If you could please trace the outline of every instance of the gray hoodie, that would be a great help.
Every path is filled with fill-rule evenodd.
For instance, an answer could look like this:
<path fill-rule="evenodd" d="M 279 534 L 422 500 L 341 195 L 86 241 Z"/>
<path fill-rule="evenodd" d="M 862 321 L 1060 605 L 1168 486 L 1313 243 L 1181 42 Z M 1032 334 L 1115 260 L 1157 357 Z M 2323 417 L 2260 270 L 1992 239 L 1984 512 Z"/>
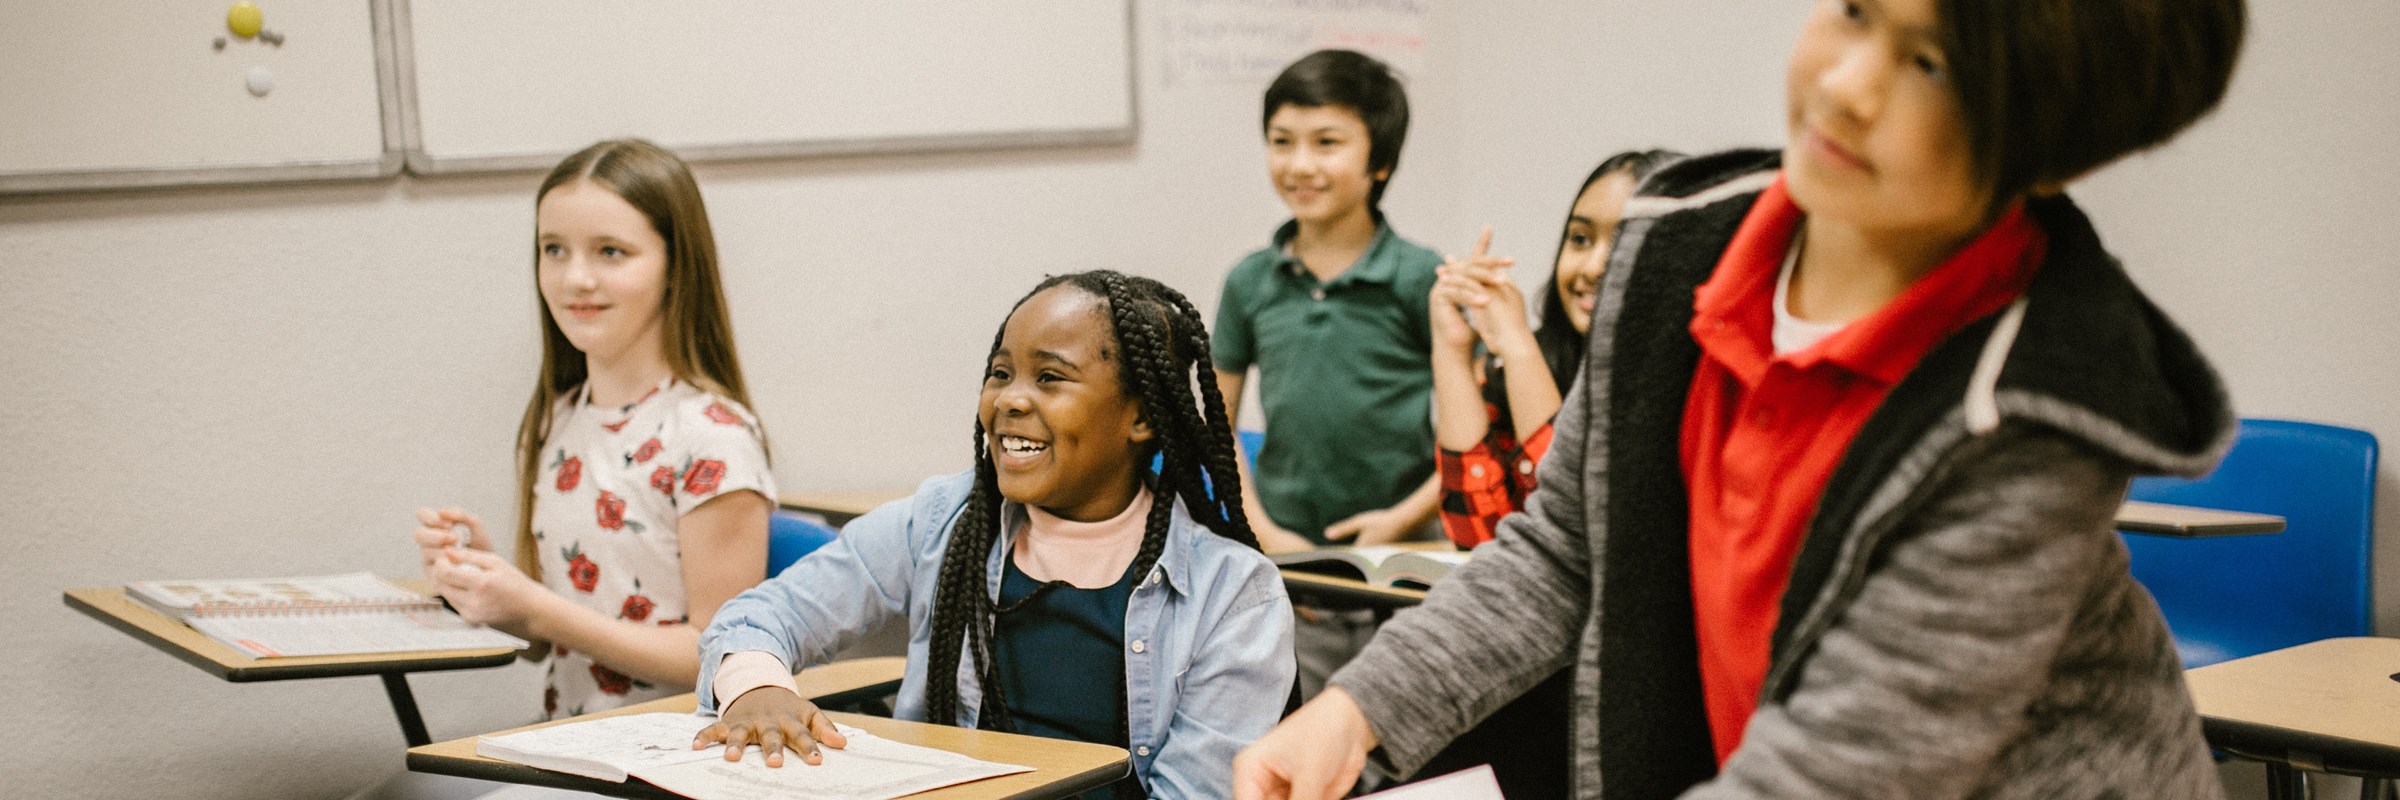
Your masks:
<path fill-rule="evenodd" d="M 1687 501 L 1677 457 L 1684 398 L 1700 352 L 1688 333 L 1693 297 L 1779 163 L 1773 151 L 1740 151 L 1684 161 L 1651 178 L 1629 204 L 1594 316 L 1594 338 L 1527 507 L 1415 609 L 1398 615 L 1333 682 L 1355 697 L 1384 744 L 1370 758 L 1380 770 L 1406 775 L 1454 736 L 1558 668 L 1574 668 L 1573 778 L 1577 797 L 2214 798 L 2222 794 L 2166 628 L 2150 596 L 2129 576 L 2112 515 L 2134 473 L 2204 474 L 2230 445 L 2234 422 L 2220 383 L 2190 341 L 2132 285 L 2074 204 L 2062 197 L 2029 199 L 2028 211 L 2048 235 L 2047 255 L 2023 299 L 1940 342 L 1887 397 L 1847 449 L 1807 527 L 1784 598 L 1763 694 L 1738 750 L 1719 769 L 1702 708 L 1690 595 Z"/>

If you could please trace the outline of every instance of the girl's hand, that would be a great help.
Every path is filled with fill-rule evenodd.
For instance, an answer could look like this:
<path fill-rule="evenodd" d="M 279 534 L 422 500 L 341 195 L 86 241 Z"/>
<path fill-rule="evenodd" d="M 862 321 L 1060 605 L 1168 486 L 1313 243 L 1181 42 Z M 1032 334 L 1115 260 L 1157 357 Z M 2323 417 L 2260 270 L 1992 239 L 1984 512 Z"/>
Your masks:
<path fill-rule="evenodd" d="M 1466 265 L 1453 273 L 1461 283 L 1472 283 L 1474 293 L 1478 293 L 1486 301 L 1477 308 L 1478 331 L 1491 349 L 1502 354 L 1523 357 L 1523 353 L 1510 353 L 1515 347 L 1532 347 L 1534 343 L 1524 295 L 1505 270 L 1509 263 L 1489 263 L 1499 261 L 1486 259 L 1486 263 Z"/>
<path fill-rule="evenodd" d="M 1493 234 L 1491 227 L 1487 224 L 1481 230 L 1474 248 L 1466 258 L 1449 257 L 1437 270 L 1436 296 L 1447 294 L 1452 308 L 1458 310 L 1478 335 L 1488 339 L 1491 334 L 1489 322 L 1483 319 L 1496 299 L 1490 292 L 1484 276 L 1497 274 L 1503 282 L 1507 281 L 1505 271 L 1515 263 L 1513 258 L 1492 256 L 1488 253 Z M 1462 313 L 1471 310 L 1472 316 Z"/>
<path fill-rule="evenodd" d="M 1458 261 L 1450 259 L 1437 269 L 1437 280 L 1428 297 L 1428 307 L 1434 350 L 1462 355 L 1470 354 L 1479 337 L 1465 313 L 1464 308 L 1480 306 L 1469 292 L 1478 285 L 1452 275 Z"/>
<path fill-rule="evenodd" d="M 421 566 L 427 579 L 434 580 L 436 565 L 444 560 L 446 550 L 458 547 L 466 547 L 490 552 L 492 548 L 477 517 L 459 508 L 432 509 L 420 508 L 416 513 L 420 528 L 413 533 L 413 539 L 419 548 Z M 458 525 L 466 526 L 469 533 L 466 541 L 461 541 L 455 530 Z"/>
<path fill-rule="evenodd" d="M 785 748 L 797 752 L 808 765 L 821 764 L 818 743 L 838 749 L 846 748 L 846 740 L 829 717 L 811 702 L 789 691 L 776 687 L 761 687 L 744 693 L 723 709 L 719 721 L 701 730 L 693 741 L 693 749 L 698 750 L 719 743 L 725 744 L 725 761 L 739 762 L 747 747 L 755 745 L 761 749 L 767 767 L 781 767 Z"/>
<path fill-rule="evenodd" d="M 426 571 L 436 590 L 467 623 L 503 628 L 512 632 L 525 630 L 538 602 L 549 593 L 547 589 L 524 574 L 512 563 L 488 549 L 488 542 L 477 548 L 472 542 L 468 547 L 440 548 L 438 557 Z"/>

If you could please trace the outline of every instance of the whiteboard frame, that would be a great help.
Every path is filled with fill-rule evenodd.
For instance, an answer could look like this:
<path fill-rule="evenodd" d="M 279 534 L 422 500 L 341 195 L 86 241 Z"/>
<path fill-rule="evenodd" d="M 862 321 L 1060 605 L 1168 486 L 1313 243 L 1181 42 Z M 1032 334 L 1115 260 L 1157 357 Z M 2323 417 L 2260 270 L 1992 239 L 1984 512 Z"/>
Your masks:
<path fill-rule="evenodd" d="M 1125 0 L 1127 116 L 1124 125 L 1101 128 L 998 133 L 775 141 L 674 147 L 676 154 L 688 162 L 815 158 L 878 154 L 925 154 L 969 151 L 1128 145 L 1138 141 L 1140 118 L 1138 13 L 1131 0 Z M 391 7 L 390 41 L 395 44 L 400 149 L 407 172 L 418 175 L 435 175 L 548 170 L 573 150 L 542 154 L 443 158 L 424 152 L 416 81 L 413 32 L 408 0 L 376 0 Z"/>
<path fill-rule="evenodd" d="M 402 111 L 399 99 L 392 7 L 403 0 L 368 0 L 383 144 L 382 152 L 372 159 L 211 167 L 137 167 L 118 169 L 0 175 L 0 196 L 227 185 L 384 179 L 397 176 L 406 162 L 400 144 Z"/>

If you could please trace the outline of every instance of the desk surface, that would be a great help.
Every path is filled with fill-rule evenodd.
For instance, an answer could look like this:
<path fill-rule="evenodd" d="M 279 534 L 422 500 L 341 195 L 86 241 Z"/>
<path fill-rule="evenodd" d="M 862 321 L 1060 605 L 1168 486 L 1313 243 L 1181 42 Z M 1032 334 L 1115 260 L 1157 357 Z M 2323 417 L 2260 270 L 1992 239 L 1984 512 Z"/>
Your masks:
<path fill-rule="evenodd" d="M 2373 768 L 2400 773 L 2400 638 L 2354 637 L 2324 640 L 2190 670 L 2185 675 L 2211 743 L 2229 750 L 2282 753 L 2290 749 L 2314 754 L 2329 765 Z"/>
<path fill-rule="evenodd" d="M 2116 523 L 2119 529 L 2129 532 L 2190 537 L 2275 533 L 2285 530 L 2285 518 L 2275 515 L 2135 501 L 2125 501 L 2116 515 Z"/>
<path fill-rule="evenodd" d="M 959 728 L 837 712 L 830 713 L 834 719 L 891 740 L 957 752 L 977 759 L 1035 767 L 1034 772 L 1003 776 L 913 795 L 910 800 L 1029 800 L 1066 797 L 1103 786 L 1125 775 L 1129 767 L 1127 751 L 1109 746 Z M 410 748 L 406 758 L 410 770 L 505 782 L 557 787 L 633 798 L 679 798 L 638 779 L 613 783 L 476 756 L 474 736 Z M 575 719 L 664 711 L 687 714 L 697 706 L 695 697 L 687 693 Z M 821 695 L 826 686 L 851 682 L 853 677 L 825 674 L 860 662 L 839 662 L 802 673 L 799 678 L 804 694 Z M 509 733 L 573 721 L 564 720 L 500 732 Z M 787 759 L 787 769 L 798 763 Z"/>
<path fill-rule="evenodd" d="M 127 597 L 123 588 L 67 589 L 63 599 L 65 604 L 230 683 L 484 668 L 509 664 L 515 657 L 515 649 L 487 649 L 272 658 L 254 658 Z M 423 591 L 422 581 L 397 581 L 403 585 Z"/>

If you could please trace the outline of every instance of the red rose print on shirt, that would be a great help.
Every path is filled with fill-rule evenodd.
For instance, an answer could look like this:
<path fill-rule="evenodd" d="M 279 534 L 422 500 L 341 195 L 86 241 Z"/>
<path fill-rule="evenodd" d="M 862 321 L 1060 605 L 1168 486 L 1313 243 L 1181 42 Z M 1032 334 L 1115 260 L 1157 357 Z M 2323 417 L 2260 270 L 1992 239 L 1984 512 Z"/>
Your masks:
<path fill-rule="evenodd" d="M 627 426 L 632 419 L 628 418 L 612 423 L 603 423 L 601 427 L 612 433 L 621 432 L 623 428 Z"/>
<path fill-rule="evenodd" d="M 568 656 L 570 652 L 569 648 L 564 645 L 554 645 L 554 656 L 562 658 Z"/>
<path fill-rule="evenodd" d="M 596 515 L 598 524 L 602 529 L 615 530 L 621 529 L 625 523 L 624 517 L 625 501 L 604 489 L 596 501 Z"/>
<path fill-rule="evenodd" d="M 663 450 L 663 445 L 659 439 L 653 437 L 642 444 L 631 456 L 631 463 L 639 464 L 647 462 Z"/>
<path fill-rule="evenodd" d="M 713 403 L 704 410 L 704 415 L 709 419 L 717 423 L 727 425 L 738 425 L 743 424 L 741 418 L 720 403 Z"/>
<path fill-rule="evenodd" d="M 594 591 L 600 572 L 598 565 L 581 552 L 579 544 L 562 550 L 562 556 L 568 561 L 567 574 L 573 587 L 581 592 L 588 593 Z"/>
<path fill-rule="evenodd" d="M 556 490 L 562 494 L 573 490 L 579 483 L 582 466 L 579 457 L 565 457 L 557 463 L 558 471 L 555 484 Z"/>
<path fill-rule="evenodd" d="M 713 460 L 698 460 L 689 467 L 685 474 L 684 490 L 689 494 L 697 496 L 710 494 L 716 490 L 724 475 L 725 467 L 724 462 Z"/>
<path fill-rule="evenodd" d="M 546 717 L 556 717 L 557 708 L 558 690 L 554 687 L 547 687 L 544 692 L 543 705 Z"/>
<path fill-rule="evenodd" d="M 625 695 L 632 689 L 632 679 L 626 676 L 597 663 L 590 666 L 590 673 L 601 692 L 611 695 Z"/>
<path fill-rule="evenodd" d="M 620 612 L 621 618 L 636 622 L 641 622 L 646 620 L 655 607 L 653 601 L 641 594 L 640 584 L 638 578 L 634 583 L 634 594 L 626 598 L 622 605 Z"/>
<path fill-rule="evenodd" d="M 667 495 L 672 495 L 674 488 L 674 469 L 663 465 L 656 468 L 650 478 L 649 485 Z"/>

